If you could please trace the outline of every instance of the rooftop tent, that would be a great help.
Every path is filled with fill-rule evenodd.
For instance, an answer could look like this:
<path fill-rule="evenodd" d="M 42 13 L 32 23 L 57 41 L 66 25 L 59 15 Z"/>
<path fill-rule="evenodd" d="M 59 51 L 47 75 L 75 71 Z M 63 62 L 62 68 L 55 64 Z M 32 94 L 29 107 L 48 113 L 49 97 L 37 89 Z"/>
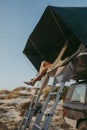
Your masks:
<path fill-rule="evenodd" d="M 33 31 L 29 37 L 23 52 L 31 62 L 38 71 L 42 60 L 47 60 L 45 61 L 53 62 L 57 57 L 65 43 L 69 44 L 68 45 L 68 47 L 63 56 L 63 58 L 66 58 L 67 56 L 71 56 L 78 48 L 81 42 L 86 45 L 87 43 L 87 25 L 86 27 L 87 19 L 87 8 L 75 7 L 56 7 L 48 6 L 45 10 L 38 23 Z"/>

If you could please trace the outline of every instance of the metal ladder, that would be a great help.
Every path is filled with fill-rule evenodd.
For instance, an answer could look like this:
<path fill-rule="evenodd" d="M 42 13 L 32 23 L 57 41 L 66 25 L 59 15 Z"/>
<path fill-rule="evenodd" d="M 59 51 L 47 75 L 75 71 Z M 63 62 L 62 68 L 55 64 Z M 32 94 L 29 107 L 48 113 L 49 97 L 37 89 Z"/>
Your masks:
<path fill-rule="evenodd" d="M 54 92 L 56 83 L 56 80 L 57 82 L 56 78 L 54 78 L 53 83 L 51 87 L 50 91 L 46 99 L 46 100 L 41 109 L 37 115 L 36 119 L 33 125 L 31 130 L 48 130 L 48 129 L 50 125 L 50 123 L 56 108 L 60 99 L 60 97 L 62 93 L 65 83 L 66 82 L 61 82 L 61 85 L 58 91 L 59 92 Z M 55 99 L 54 103 L 51 108 L 50 112 L 46 113 L 46 110 L 49 102 L 52 95 L 55 95 Z M 42 122 L 41 122 L 43 117 L 44 116 L 43 124 Z"/>
<path fill-rule="evenodd" d="M 31 102 L 29 106 L 29 108 L 27 108 L 24 114 L 23 120 L 21 122 L 18 127 L 18 130 L 25 130 L 30 127 L 30 123 L 34 115 L 37 108 L 39 101 L 40 103 L 40 98 L 42 91 L 44 87 L 44 85 L 45 87 L 49 79 L 50 78 L 46 75 L 44 78 L 44 82 L 42 83 L 41 87 L 37 88 L 34 94 Z"/>

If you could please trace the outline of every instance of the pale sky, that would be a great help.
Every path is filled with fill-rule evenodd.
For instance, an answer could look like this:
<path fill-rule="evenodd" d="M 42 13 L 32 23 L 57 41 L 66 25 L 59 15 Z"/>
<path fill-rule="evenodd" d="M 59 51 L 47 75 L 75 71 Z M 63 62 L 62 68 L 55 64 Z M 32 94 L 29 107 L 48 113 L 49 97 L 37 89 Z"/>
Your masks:
<path fill-rule="evenodd" d="M 45 9 L 48 5 L 57 6 L 80 6 L 87 6 L 87 0 L 0 0 L 0 89 L 4 89 L 13 90 L 14 88 L 22 86 L 27 86 L 25 85 L 24 85 L 23 81 L 27 81 L 29 80 L 37 74 L 37 72 L 30 62 L 29 61 L 24 55 L 23 53 L 22 53 L 25 46 L 28 38 L 29 36 L 32 32 L 39 20 L 43 13 Z"/>

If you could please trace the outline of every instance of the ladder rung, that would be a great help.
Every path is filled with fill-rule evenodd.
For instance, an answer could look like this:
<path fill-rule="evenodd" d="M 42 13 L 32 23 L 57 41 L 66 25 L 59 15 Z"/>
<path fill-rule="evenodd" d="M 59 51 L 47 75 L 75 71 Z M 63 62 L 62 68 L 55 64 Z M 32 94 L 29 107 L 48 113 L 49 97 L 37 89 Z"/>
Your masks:
<path fill-rule="evenodd" d="M 50 92 L 50 95 L 57 95 L 58 92 Z"/>
<path fill-rule="evenodd" d="M 41 101 L 42 104 L 44 104 L 44 101 Z"/>
<path fill-rule="evenodd" d="M 29 108 L 29 110 L 35 110 L 37 108 Z"/>
<path fill-rule="evenodd" d="M 22 125 L 24 125 L 26 120 L 27 119 L 23 118 Z"/>
<path fill-rule="evenodd" d="M 52 116 L 54 115 L 48 112 L 42 111 L 43 114 L 45 114 L 45 116 Z"/>
<path fill-rule="evenodd" d="M 34 126 L 41 130 L 41 127 L 34 123 Z"/>
<path fill-rule="evenodd" d="M 38 97 L 38 95 L 34 95 L 34 97 Z"/>
<path fill-rule="evenodd" d="M 45 114 L 45 116 L 52 116 L 54 115 L 50 113 L 46 113 L 48 114 Z"/>
<path fill-rule="evenodd" d="M 44 114 L 48 114 L 46 112 L 41 110 L 41 112 Z"/>
<path fill-rule="evenodd" d="M 28 120 L 27 119 L 29 118 L 25 116 L 24 115 L 24 119 Z"/>

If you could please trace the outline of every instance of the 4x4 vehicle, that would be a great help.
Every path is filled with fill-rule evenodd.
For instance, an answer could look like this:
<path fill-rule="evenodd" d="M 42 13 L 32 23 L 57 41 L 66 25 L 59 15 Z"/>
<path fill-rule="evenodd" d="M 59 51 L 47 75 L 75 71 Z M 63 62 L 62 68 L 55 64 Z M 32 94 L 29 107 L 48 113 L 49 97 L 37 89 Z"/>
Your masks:
<path fill-rule="evenodd" d="M 64 118 L 67 123 L 72 126 L 76 129 L 77 128 L 79 130 L 87 130 L 87 81 L 80 81 L 76 83 L 71 85 L 69 88 L 68 92 L 65 99 L 63 106 L 63 110 Z"/>

